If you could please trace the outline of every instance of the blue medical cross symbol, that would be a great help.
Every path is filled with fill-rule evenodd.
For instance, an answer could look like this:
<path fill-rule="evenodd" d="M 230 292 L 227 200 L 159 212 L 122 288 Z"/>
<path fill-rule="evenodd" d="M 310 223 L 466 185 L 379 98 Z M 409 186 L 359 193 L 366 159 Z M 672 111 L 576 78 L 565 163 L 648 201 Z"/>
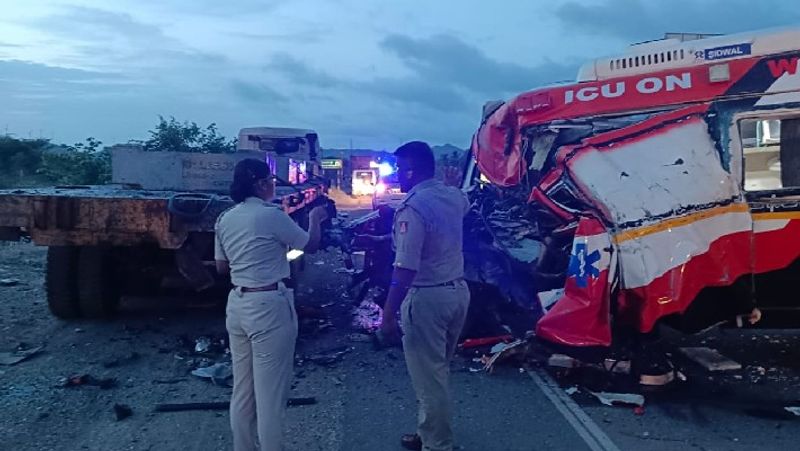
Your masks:
<path fill-rule="evenodd" d="M 596 250 L 589 254 L 585 243 L 577 243 L 575 247 L 573 254 L 571 255 L 568 270 L 568 275 L 576 277 L 576 283 L 579 288 L 585 288 L 588 284 L 589 277 L 595 278 L 599 277 L 600 270 L 595 265 L 600 259 L 600 252 Z"/>

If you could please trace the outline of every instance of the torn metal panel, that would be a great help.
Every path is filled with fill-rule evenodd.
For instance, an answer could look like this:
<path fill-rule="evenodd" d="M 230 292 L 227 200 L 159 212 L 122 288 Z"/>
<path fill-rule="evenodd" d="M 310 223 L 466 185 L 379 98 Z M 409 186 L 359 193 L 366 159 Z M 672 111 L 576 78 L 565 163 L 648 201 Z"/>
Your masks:
<path fill-rule="evenodd" d="M 616 274 L 616 258 L 611 247 L 611 237 L 598 219 L 586 218 L 579 223 L 572 250 L 564 294 L 539 321 L 536 326 L 536 335 L 556 343 L 569 346 L 609 346 L 611 342 L 611 284 Z"/>

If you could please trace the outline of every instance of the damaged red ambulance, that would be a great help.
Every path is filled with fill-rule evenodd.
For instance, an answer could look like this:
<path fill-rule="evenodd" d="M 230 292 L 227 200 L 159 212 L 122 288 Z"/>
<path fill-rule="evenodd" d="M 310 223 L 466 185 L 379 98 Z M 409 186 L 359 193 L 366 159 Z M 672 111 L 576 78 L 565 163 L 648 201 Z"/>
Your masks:
<path fill-rule="evenodd" d="M 464 188 L 487 186 L 506 197 L 524 199 L 525 210 L 508 208 L 500 218 L 497 202 L 480 209 L 484 224 L 495 224 L 493 241 L 505 241 L 505 250 L 536 272 L 536 290 L 544 308 L 536 327 L 537 336 L 554 343 L 574 347 L 607 347 L 619 327 L 646 334 L 662 321 L 684 330 L 697 331 L 726 320 L 751 320 L 800 306 L 792 292 L 800 278 L 800 76 L 798 72 L 800 29 L 777 30 L 695 39 L 673 38 L 632 46 L 628 53 L 594 61 L 581 68 L 577 83 L 541 88 L 507 101 L 487 104 L 481 126 L 473 138 L 471 174 Z M 535 231 L 511 233 L 526 218 L 533 218 Z M 518 245 L 523 240 L 535 245 Z"/>

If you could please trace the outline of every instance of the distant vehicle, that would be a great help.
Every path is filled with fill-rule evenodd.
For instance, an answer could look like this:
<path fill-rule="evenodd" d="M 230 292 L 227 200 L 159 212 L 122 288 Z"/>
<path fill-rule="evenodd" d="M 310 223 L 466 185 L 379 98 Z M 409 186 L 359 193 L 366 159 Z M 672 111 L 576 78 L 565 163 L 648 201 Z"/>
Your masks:
<path fill-rule="evenodd" d="M 378 174 L 376 169 L 358 169 L 353 171 L 352 178 L 352 196 L 372 196 L 375 192 L 378 181 Z"/>
<path fill-rule="evenodd" d="M 398 205 L 405 198 L 405 194 L 402 193 L 397 173 L 393 166 L 390 171 L 385 168 L 383 175 L 379 175 L 378 182 L 373 197 L 372 206 L 373 204 L 373 209 L 377 209 L 381 206 L 386 205 Z"/>

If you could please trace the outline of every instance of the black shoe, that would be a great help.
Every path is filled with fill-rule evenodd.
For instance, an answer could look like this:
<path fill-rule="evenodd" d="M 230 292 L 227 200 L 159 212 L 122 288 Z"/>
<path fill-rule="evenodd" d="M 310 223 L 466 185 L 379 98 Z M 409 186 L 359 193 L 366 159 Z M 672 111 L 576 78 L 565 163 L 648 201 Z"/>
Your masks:
<path fill-rule="evenodd" d="M 406 434 L 401 437 L 401 444 L 403 448 L 414 451 L 422 451 L 422 442 L 420 437 L 416 434 Z"/>

